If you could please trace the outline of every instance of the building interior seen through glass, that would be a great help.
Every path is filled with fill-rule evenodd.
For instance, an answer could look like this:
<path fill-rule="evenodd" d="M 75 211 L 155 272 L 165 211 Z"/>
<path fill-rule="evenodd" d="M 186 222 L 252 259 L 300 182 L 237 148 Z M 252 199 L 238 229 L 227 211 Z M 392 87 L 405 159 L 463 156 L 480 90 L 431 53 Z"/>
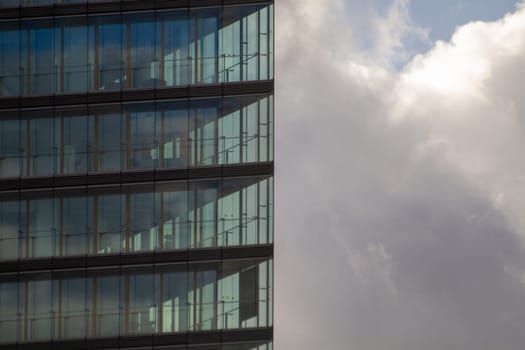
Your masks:
<path fill-rule="evenodd" d="M 30 342 L 91 337 L 169 333 L 206 330 L 268 327 L 272 325 L 272 259 L 252 259 L 190 264 L 144 266 L 140 267 L 94 270 L 83 271 L 82 275 L 56 271 L 52 274 L 41 273 L 37 276 L 20 276 L 10 280 L 3 277 L 0 281 L 0 343 Z"/>
<path fill-rule="evenodd" d="M 273 5 L 246 5 L 203 9 L 149 12 L 118 15 L 104 15 L 0 22 L 0 96 L 16 96 L 142 88 L 154 88 L 241 81 L 273 79 Z"/>
<path fill-rule="evenodd" d="M 153 102 L 118 104 L 84 108 L 0 111 L 0 178 L 24 176 L 48 176 L 60 174 L 80 174 L 117 171 L 129 169 L 182 168 L 207 165 L 273 161 L 273 95 L 249 96 L 187 100 L 168 102 Z"/>
<path fill-rule="evenodd" d="M 42 257 L 89 255 L 201 248 L 223 246 L 241 246 L 273 243 L 273 179 L 269 177 L 257 178 L 251 177 L 242 179 L 206 180 L 199 181 L 136 186 L 129 189 L 119 188 L 82 191 L 71 194 L 56 191 L 53 195 L 12 199 L 0 199 L 0 260 L 7 260 Z"/>

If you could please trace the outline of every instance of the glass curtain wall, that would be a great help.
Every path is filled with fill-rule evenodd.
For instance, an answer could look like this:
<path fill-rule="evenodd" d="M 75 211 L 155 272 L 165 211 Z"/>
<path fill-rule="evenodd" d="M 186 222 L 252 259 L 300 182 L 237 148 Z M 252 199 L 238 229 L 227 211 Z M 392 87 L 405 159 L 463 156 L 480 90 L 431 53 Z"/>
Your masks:
<path fill-rule="evenodd" d="M 144 88 L 184 86 L 190 84 L 204 84 L 273 79 L 273 5 L 245 5 L 231 7 L 188 10 L 147 12 L 138 14 L 117 14 L 38 20 L 0 21 L 0 96 L 19 96 Z"/>
<path fill-rule="evenodd" d="M 0 343 L 28 342 L 109 336 L 144 335 L 210 330 L 270 327 L 273 323 L 272 306 L 273 285 L 272 260 L 260 259 L 174 265 L 144 266 L 139 268 L 101 271 L 89 270 L 80 273 L 57 272 L 53 274 L 21 275 L 13 281 L 7 276 L 0 276 Z"/>
<path fill-rule="evenodd" d="M 72 109 L 5 111 L 0 114 L 0 178 L 23 176 L 50 176 L 54 175 L 117 172 L 123 170 L 165 168 L 182 168 L 200 166 L 273 161 L 273 96 L 245 96 L 223 98 L 188 100 L 169 102 L 120 104 L 103 107 Z"/>
<path fill-rule="evenodd" d="M 0 198 L 0 260 L 8 260 L 45 257 L 108 254 L 124 252 L 141 252 L 231 246 L 266 244 L 273 242 L 273 197 L 273 178 L 241 179 L 214 180 L 159 184 L 124 190 L 118 188 L 99 190 L 95 189 L 72 194 L 58 193 L 29 198 Z"/>

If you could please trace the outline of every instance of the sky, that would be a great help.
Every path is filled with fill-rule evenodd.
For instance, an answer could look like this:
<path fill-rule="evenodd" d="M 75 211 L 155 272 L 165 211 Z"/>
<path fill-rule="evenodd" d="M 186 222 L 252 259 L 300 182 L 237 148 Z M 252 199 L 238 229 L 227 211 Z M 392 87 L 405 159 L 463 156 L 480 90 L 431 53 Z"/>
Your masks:
<path fill-rule="evenodd" d="M 276 144 L 275 349 L 388 350 L 521 350 L 525 348 L 525 195 L 525 92 L 525 3 L 505 0 L 373 0 L 280 0 L 276 2 Z"/>

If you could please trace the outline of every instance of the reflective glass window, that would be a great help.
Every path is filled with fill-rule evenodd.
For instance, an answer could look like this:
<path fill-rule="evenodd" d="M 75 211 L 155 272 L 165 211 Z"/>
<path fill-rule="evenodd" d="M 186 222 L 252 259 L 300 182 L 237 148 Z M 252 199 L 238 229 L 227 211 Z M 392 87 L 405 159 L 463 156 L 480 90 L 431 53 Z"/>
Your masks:
<path fill-rule="evenodd" d="M 103 193 L 98 190 L 39 195 L 33 199 L 30 193 L 21 198 L 14 199 L 12 194 L 6 194 L 4 199 L 0 198 L 0 260 L 10 260 L 25 258 L 111 254 L 123 252 L 150 252 L 156 250 L 171 250 L 213 247 L 267 244 L 272 242 L 273 189 L 272 178 L 249 178 L 232 180 L 207 180 L 158 184 L 155 188 L 142 185 L 124 189 L 117 187 L 104 188 Z"/>
<path fill-rule="evenodd" d="M 0 342 L 7 343 L 16 343 L 20 335 L 20 326 L 21 328 L 20 319 L 19 306 L 18 283 L 14 282 L 5 282 L 0 284 L 0 333 L 2 337 Z"/>
<path fill-rule="evenodd" d="M 76 18 L 73 20 L 58 20 L 54 23 L 57 29 L 55 32 L 57 45 L 55 45 L 55 59 L 59 65 L 59 76 L 57 80 L 57 88 L 58 92 L 81 92 L 88 91 L 93 89 L 93 81 L 92 77 L 94 62 L 94 30 L 92 25 L 88 26 L 87 22 L 85 18 Z"/>
<path fill-rule="evenodd" d="M 151 193 L 134 193 L 129 196 L 129 225 L 129 241 L 128 243 L 129 251 L 151 251 L 157 249 L 158 245 L 159 225 L 160 221 L 158 207 L 159 199 L 160 195 L 155 193 L 149 192 Z"/>
<path fill-rule="evenodd" d="M 89 322 L 90 314 L 87 310 L 92 306 L 87 303 L 91 299 L 91 289 L 92 285 L 87 286 L 85 278 L 72 278 L 59 281 L 60 299 L 60 315 L 58 334 L 58 338 L 82 338 L 90 334 L 89 329 Z M 88 294 L 89 287 L 90 293 Z"/>
<path fill-rule="evenodd" d="M 125 57 L 123 57 L 126 40 L 124 36 L 126 32 L 121 20 L 121 16 L 96 16 L 94 22 L 95 37 L 98 54 L 96 58 L 95 73 L 95 79 L 97 90 L 117 90 L 124 86 L 124 81 L 128 78 L 123 70 Z"/>
<path fill-rule="evenodd" d="M 95 197 L 97 210 L 96 221 L 97 232 L 96 239 L 96 251 L 98 254 L 117 253 L 125 246 L 124 224 L 127 217 L 125 207 L 126 204 L 121 195 L 117 194 L 112 195 L 103 195 Z"/>
<path fill-rule="evenodd" d="M 129 36 L 128 40 L 129 60 L 126 75 L 126 79 L 131 81 L 125 86 L 135 88 L 153 88 L 157 86 L 161 86 L 159 71 L 160 67 L 159 58 L 159 36 L 156 32 L 157 28 L 153 14 L 143 14 L 139 15 L 126 16 L 126 30 Z"/>
<path fill-rule="evenodd" d="M 80 255 L 91 254 L 93 250 L 93 229 L 94 225 L 93 198 L 85 196 L 78 196 L 74 197 L 66 197 L 62 198 L 60 203 L 62 223 L 61 226 L 62 231 L 59 240 L 61 255 Z"/>
<path fill-rule="evenodd" d="M 224 329 L 233 329 L 267 327 L 271 325 L 271 296 L 273 292 L 271 284 L 271 260 L 259 259 L 187 264 L 161 265 L 156 267 L 146 266 L 130 269 L 112 269 L 92 270 L 71 275 L 60 271 L 55 279 L 49 274 L 41 274 L 36 280 L 34 275 L 21 275 L 18 281 L 0 280 L 0 328 L 3 332 L 0 343 L 29 342 L 70 339 L 81 339 L 87 337 L 107 337 Z"/>
<path fill-rule="evenodd" d="M 57 173 L 58 165 L 59 129 L 59 120 L 54 118 L 37 118 L 33 119 L 29 119 L 28 122 L 29 139 L 27 139 L 29 159 L 28 169 L 30 169 L 30 174 L 36 176 L 49 176 Z"/>
<path fill-rule="evenodd" d="M 0 120 L 0 177 L 15 177 L 20 175 L 22 170 L 21 165 L 21 160 L 23 159 L 22 146 L 22 126 L 20 120 L 16 119 L 8 119 L 4 120 Z"/>
<path fill-rule="evenodd" d="M 21 244 L 22 236 L 21 238 L 20 222 L 21 216 L 19 204 L 17 201 L 2 201 L 0 204 L 0 256 L 5 260 L 17 259 L 20 253 Z"/>
<path fill-rule="evenodd" d="M 57 281 L 49 280 L 38 280 L 34 281 L 28 281 L 27 286 L 24 291 L 28 295 L 24 295 L 27 303 L 27 320 L 23 320 L 27 323 L 26 330 L 26 340 L 31 342 L 48 340 L 53 339 L 56 335 L 57 328 L 56 321 L 57 304 L 58 294 Z"/>
<path fill-rule="evenodd" d="M 100 276 L 93 280 L 94 289 L 95 289 L 94 297 L 95 301 L 92 305 L 96 305 L 96 310 L 93 310 L 95 329 L 95 334 L 101 336 L 118 336 L 124 328 L 121 319 L 121 311 L 124 304 L 124 289 L 122 285 L 122 281 L 123 277 L 119 276 Z"/>
<path fill-rule="evenodd" d="M 240 81 L 272 79 L 273 75 L 273 5 L 245 5 L 188 10 L 149 12 L 138 14 L 104 15 L 33 20 L 1 23 L 0 31 L 0 96 L 33 95 L 90 91 L 102 91 L 139 88 L 151 88 Z"/>
<path fill-rule="evenodd" d="M 22 40 L 19 22 L 5 22 L 0 24 L 0 96 L 17 96 L 23 93 L 20 77 L 23 73 L 21 63 L 21 52 Z"/>
<path fill-rule="evenodd" d="M 95 117 L 95 130 L 94 134 L 96 138 L 97 148 L 98 151 L 95 156 L 97 160 L 97 168 L 99 172 L 119 171 L 123 166 L 126 154 L 124 152 L 123 142 L 125 142 L 125 135 L 123 138 L 123 120 L 122 116 L 119 112 L 118 114 L 109 114 L 99 115 Z"/>
<path fill-rule="evenodd" d="M 44 257 L 56 255 L 56 246 L 58 235 L 58 223 L 59 207 L 56 199 L 37 199 L 29 202 L 28 207 L 29 211 L 27 217 L 27 224 L 28 228 L 26 246 L 28 257 Z"/>

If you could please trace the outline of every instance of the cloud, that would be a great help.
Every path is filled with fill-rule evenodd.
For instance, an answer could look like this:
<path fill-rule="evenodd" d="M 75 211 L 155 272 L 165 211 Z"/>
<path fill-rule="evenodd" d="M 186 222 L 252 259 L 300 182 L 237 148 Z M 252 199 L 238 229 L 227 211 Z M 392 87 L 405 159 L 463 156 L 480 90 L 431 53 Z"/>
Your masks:
<path fill-rule="evenodd" d="M 411 22 L 406 1 L 394 1 L 387 11 L 372 13 L 374 35 L 365 49 L 355 42 L 359 34 L 346 22 L 344 1 L 285 0 L 276 6 L 278 36 L 277 40 L 276 157 L 276 347 L 287 349 L 383 349 L 424 350 L 460 349 L 464 350 L 523 349 L 525 342 L 522 330 L 525 320 L 525 254 L 523 247 L 525 236 L 525 186 L 525 159 L 522 155 L 525 144 L 525 104 L 521 87 L 525 78 L 525 6 L 495 22 L 472 22 L 458 28 L 450 42 L 437 42 L 429 51 L 413 58 L 401 71 L 395 71 L 393 62 L 407 54 L 405 33 L 425 33 Z"/>

